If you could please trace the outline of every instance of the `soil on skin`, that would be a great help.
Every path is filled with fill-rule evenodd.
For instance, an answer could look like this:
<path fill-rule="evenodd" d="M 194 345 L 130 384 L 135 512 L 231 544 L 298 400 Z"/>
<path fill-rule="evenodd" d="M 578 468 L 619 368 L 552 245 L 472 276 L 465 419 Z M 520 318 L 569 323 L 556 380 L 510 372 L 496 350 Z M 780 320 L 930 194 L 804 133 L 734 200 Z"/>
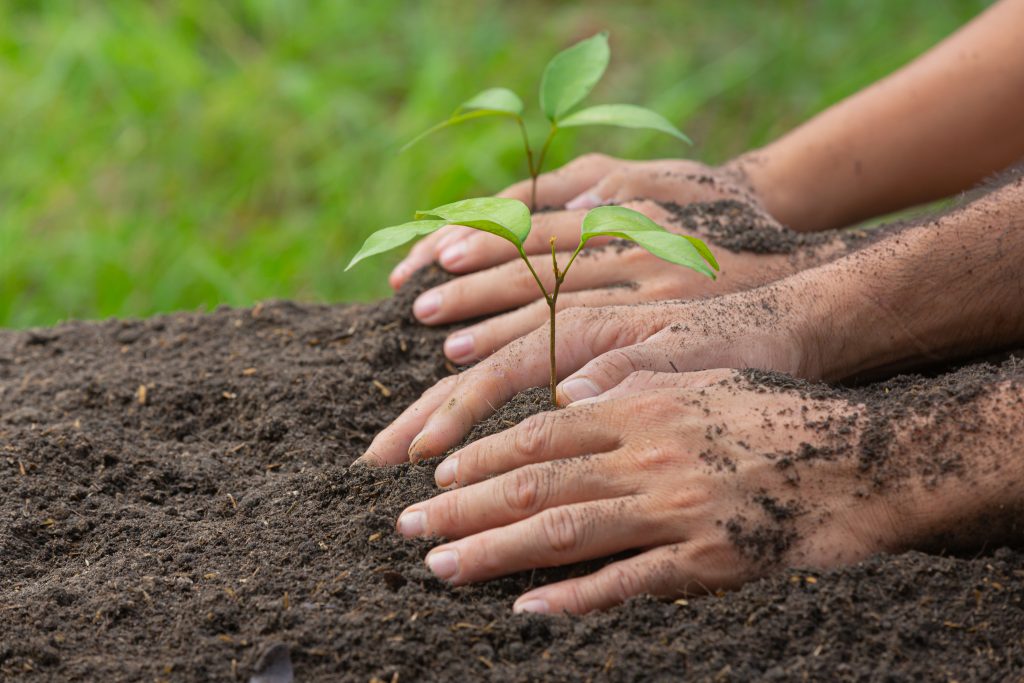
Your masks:
<path fill-rule="evenodd" d="M 435 380 L 449 373 L 439 349 L 445 331 L 416 326 L 408 314 L 414 292 L 439 275 L 428 273 L 393 300 L 372 306 L 305 306 L 273 302 L 251 309 L 165 316 L 139 322 L 71 323 L 48 329 L 0 334 L 0 679 L 30 681 L 245 680 L 260 671 L 266 680 L 286 680 L 291 667 L 296 681 L 539 680 L 1012 680 L 1024 670 L 1024 553 L 992 548 L 970 558 L 915 554 L 873 558 L 850 568 L 823 573 L 784 569 L 732 593 L 669 603 L 641 597 L 608 612 L 578 618 L 511 615 L 511 602 L 527 588 L 580 568 L 528 573 L 456 590 L 432 578 L 421 561 L 430 543 L 405 541 L 393 531 L 396 515 L 410 503 L 435 494 L 431 463 L 385 469 L 347 468 L 377 432 Z M 942 375 L 892 380 L 915 395 L 932 386 L 955 403 L 958 383 Z M 507 426 L 539 406 L 492 418 L 491 429 Z M 894 393 L 874 390 L 880 406 Z"/>
<path fill-rule="evenodd" d="M 793 254 L 800 250 L 829 244 L 837 238 L 849 249 L 862 247 L 884 233 L 878 229 L 867 230 L 859 229 L 830 230 L 817 232 L 799 232 L 780 225 L 747 203 L 731 199 L 682 205 L 672 202 L 664 202 L 660 205 L 669 212 L 672 220 L 691 234 L 697 234 L 710 241 L 716 246 L 730 251 L 760 254 Z"/>

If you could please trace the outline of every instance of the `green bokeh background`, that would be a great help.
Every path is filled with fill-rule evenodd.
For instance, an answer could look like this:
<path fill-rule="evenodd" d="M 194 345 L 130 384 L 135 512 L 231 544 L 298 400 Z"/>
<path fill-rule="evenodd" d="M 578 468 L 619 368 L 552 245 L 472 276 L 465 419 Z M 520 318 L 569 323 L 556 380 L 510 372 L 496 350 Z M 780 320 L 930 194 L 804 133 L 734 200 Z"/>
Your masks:
<path fill-rule="evenodd" d="M 399 156 L 400 144 L 449 113 L 455 105 L 484 87 L 503 85 L 519 91 L 536 117 L 536 90 L 543 65 L 554 52 L 601 29 L 611 30 L 612 65 L 588 103 L 624 101 L 649 106 L 680 125 L 697 142 L 692 149 L 658 133 L 596 129 L 566 134 L 553 146 L 549 168 L 591 149 L 628 157 L 689 156 L 713 163 L 760 144 L 908 61 L 979 12 L 988 3 L 872 0 L 753 3 L 678 0 L 558 2 L 211 0 L 3 1 L 0 5 L 0 326 L 48 325 L 62 319 L 149 315 L 164 311 L 250 304 L 265 297 L 321 301 L 361 300 L 387 295 L 386 274 L 396 258 L 379 257 L 346 274 L 342 268 L 370 231 L 408 219 L 414 209 L 496 191 L 525 173 L 516 130 L 505 121 L 477 122 L 446 131 Z"/>

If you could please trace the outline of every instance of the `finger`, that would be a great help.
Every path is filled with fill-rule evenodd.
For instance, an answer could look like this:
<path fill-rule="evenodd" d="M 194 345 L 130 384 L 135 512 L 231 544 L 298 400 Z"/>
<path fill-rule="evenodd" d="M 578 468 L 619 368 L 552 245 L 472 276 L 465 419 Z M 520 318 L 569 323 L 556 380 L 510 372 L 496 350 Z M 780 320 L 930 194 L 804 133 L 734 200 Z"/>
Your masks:
<path fill-rule="evenodd" d="M 527 304 L 544 296 L 531 271 L 520 261 L 516 260 L 483 271 L 462 276 L 425 292 L 415 299 L 412 312 L 421 323 L 432 325 L 443 324 L 508 310 Z M 578 259 L 579 266 L 574 268 L 572 275 L 562 286 L 562 290 L 568 292 L 604 286 L 621 280 L 621 276 L 612 269 L 604 268 L 589 259 Z M 554 288 L 554 276 L 551 266 L 551 256 L 528 257 L 546 293 Z M 563 252 L 557 256 L 561 264 L 567 263 L 572 254 Z"/>
<path fill-rule="evenodd" d="M 712 386 L 721 382 L 730 380 L 738 375 L 733 369 L 713 369 L 693 372 L 671 372 L 667 373 L 644 370 L 631 373 L 620 383 L 597 396 L 572 403 L 573 407 L 597 403 L 647 391 L 661 389 L 692 389 Z"/>
<path fill-rule="evenodd" d="M 452 240 L 458 239 L 476 231 L 465 226 L 447 225 L 416 242 L 406 257 L 396 265 L 389 276 L 389 283 L 393 289 L 398 289 L 419 269 L 434 262 L 439 248 L 439 244 L 447 244 Z"/>
<path fill-rule="evenodd" d="M 549 329 L 545 326 L 510 344 L 461 375 L 457 388 L 429 417 L 421 432 L 412 441 L 408 451 L 412 461 L 439 455 L 459 442 L 471 426 L 495 411 L 517 393 L 526 388 L 546 385 L 550 376 L 549 351 Z M 653 334 L 663 322 L 669 311 L 644 310 L 640 307 L 601 307 L 597 308 L 572 308 L 558 314 L 556 327 L 561 331 L 556 340 L 555 353 L 559 375 L 574 371 L 588 360 L 608 350 L 636 342 Z"/>
<path fill-rule="evenodd" d="M 528 518 L 503 527 L 491 529 L 433 549 L 426 557 L 427 566 L 435 575 L 456 585 L 485 580 L 528 569 L 557 566 L 608 555 L 634 547 L 660 543 L 674 531 L 661 520 L 645 514 L 637 498 L 631 496 L 547 508 Z"/>
<path fill-rule="evenodd" d="M 565 206 L 566 210 L 587 210 L 609 204 L 610 200 L 604 199 L 599 193 L 596 188 L 592 188 L 585 191 L 567 202 Z"/>
<path fill-rule="evenodd" d="M 352 465 L 382 466 L 398 464 L 408 460 L 407 448 L 410 441 L 422 427 L 426 419 L 450 394 L 457 383 L 458 375 L 452 375 L 441 380 L 428 390 L 416 401 L 412 404 L 393 422 L 376 436 L 364 454 L 354 461 Z"/>
<path fill-rule="evenodd" d="M 435 471 L 435 480 L 439 486 L 446 487 L 456 483 L 461 486 L 472 484 L 492 475 L 507 472 L 529 464 L 613 450 L 619 446 L 623 415 L 607 406 L 593 406 L 580 409 L 553 411 L 533 415 L 512 428 L 469 444 L 443 461 Z"/>
<path fill-rule="evenodd" d="M 736 359 L 730 356 L 729 346 L 724 341 L 708 339 L 703 346 L 686 346 L 679 333 L 671 329 L 666 329 L 640 343 L 616 348 L 595 358 L 563 381 L 558 387 L 559 403 L 569 404 L 600 395 L 623 381 L 632 373 L 645 370 L 663 373 L 674 373 L 698 371 L 713 368 L 730 368 Z"/>
<path fill-rule="evenodd" d="M 601 154 L 587 154 L 579 157 L 558 169 L 539 175 L 537 182 L 537 208 L 550 207 L 562 207 L 567 201 L 595 183 L 614 167 L 626 162 Z M 530 180 L 524 180 L 505 189 L 497 196 L 517 199 L 529 205 L 531 198 L 531 190 L 532 184 Z"/>
<path fill-rule="evenodd" d="M 529 591 L 516 600 L 512 610 L 517 613 L 526 612 L 548 614 L 568 613 L 583 614 L 591 611 L 607 609 L 621 603 L 634 596 L 645 595 L 660 597 L 700 594 L 734 585 L 725 573 L 721 577 L 707 576 L 706 565 L 696 563 L 689 544 L 683 543 L 659 547 L 630 558 L 611 563 L 594 573 L 583 577 L 566 580 Z"/>
<path fill-rule="evenodd" d="M 407 537 L 430 536 L 457 539 L 517 522 L 549 508 L 596 500 L 615 498 L 631 494 L 632 490 L 626 482 L 608 475 L 608 467 L 599 467 L 595 458 L 573 458 L 525 466 L 503 475 L 466 488 L 460 488 L 445 492 L 429 500 L 411 506 L 402 513 L 396 525 L 399 532 Z"/>
<path fill-rule="evenodd" d="M 505 345 L 535 330 L 549 319 L 550 310 L 545 300 L 537 299 L 532 303 L 510 312 L 492 317 L 483 322 L 452 333 L 444 342 L 444 353 L 454 362 L 465 364 L 487 357 Z M 557 302 L 557 311 L 578 307 L 584 308 L 635 303 L 650 298 L 643 287 L 612 286 L 577 292 L 569 292 L 560 295 Z"/>

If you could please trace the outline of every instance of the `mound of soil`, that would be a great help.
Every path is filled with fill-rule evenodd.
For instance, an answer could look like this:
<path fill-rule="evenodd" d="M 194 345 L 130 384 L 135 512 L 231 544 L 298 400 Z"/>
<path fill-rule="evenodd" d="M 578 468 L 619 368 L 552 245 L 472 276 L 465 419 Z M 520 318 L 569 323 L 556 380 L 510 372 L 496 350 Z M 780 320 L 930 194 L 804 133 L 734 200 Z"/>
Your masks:
<path fill-rule="evenodd" d="M 391 301 L 371 306 L 302 306 L 279 301 L 250 309 L 164 316 L 144 321 L 72 323 L 49 329 L 0 333 L 0 677 L 6 680 L 191 681 L 295 681 L 554 680 L 1006 680 L 1024 671 L 1024 553 L 1004 548 L 965 558 L 912 553 L 871 559 L 851 568 L 823 573 L 786 569 L 731 593 L 671 602 L 640 598 L 609 612 L 578 618 L 510 614 L 512 602 L 525 588 L 584 568 L 539 571 L 454 590 L 433 578 L 421 563 L 429 543 L 405 541 L 392 530 L 397 514 L 409 503 L 433 495 L 432 463 L 386 469 L 348 468 L 377 432 L 428 386 L 453 370 L 439 353 L 444 330 L 420 328 L 407 313 L 414 293 L 441 275 L 429 271 Z M 944 379 L 914 376 L 874 389 L 875 399 L 912 394 Z M 476 435 L 502 428 L 543 405 L 528 394 Z M 770 387 L 785 384 L 779 377 L 754 378 Z"/>

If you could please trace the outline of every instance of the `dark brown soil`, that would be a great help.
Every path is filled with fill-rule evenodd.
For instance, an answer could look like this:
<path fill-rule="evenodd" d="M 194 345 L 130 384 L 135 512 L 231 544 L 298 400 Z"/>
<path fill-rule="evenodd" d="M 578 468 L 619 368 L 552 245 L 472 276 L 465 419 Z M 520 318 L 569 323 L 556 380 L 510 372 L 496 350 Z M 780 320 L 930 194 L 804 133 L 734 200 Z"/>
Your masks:
<path fill-rule="evenodd" d="M 609 612 L 578 618 L 511 615 L 512 600 L 528 587 L 579 569 L 531 573 L 455 590 L 432 578 L 421 562 L 429 543 L 404 541 L 392 530 L 399 510 L 435 492 L 431 463 L 387 469 L 347 468 L 376 432 L 426 387 L 448 372 L 439 349 L 444 332 L 416 326 L 408 314 L 412 291 L 376 306 L 334 307 L 271 303 L 253 309 L 167 316 L 140 322 L 71 323 L 50 329 L 0 334 L 0 680 L 154 681 L 246 680 L 259 671 L 263 681 L 287 680 L 291 668 L 296 681 L 539 680 L 1018 680 L 1024 670 L 1024 554 L 1012 549 L 987 549 L 970 558 L 915 554 L 874 558 L 851 568 L 825 573 L 786 569 L 731 593 L 670 603 L 640 598 Z M 941 376 L 894 380 L 873 396 L 931 394 L 955 404 L 960 383 Z M 490 426 L 500 428 L 538 407 L 528 399 L 515 413 L 495 417 Z"/>

